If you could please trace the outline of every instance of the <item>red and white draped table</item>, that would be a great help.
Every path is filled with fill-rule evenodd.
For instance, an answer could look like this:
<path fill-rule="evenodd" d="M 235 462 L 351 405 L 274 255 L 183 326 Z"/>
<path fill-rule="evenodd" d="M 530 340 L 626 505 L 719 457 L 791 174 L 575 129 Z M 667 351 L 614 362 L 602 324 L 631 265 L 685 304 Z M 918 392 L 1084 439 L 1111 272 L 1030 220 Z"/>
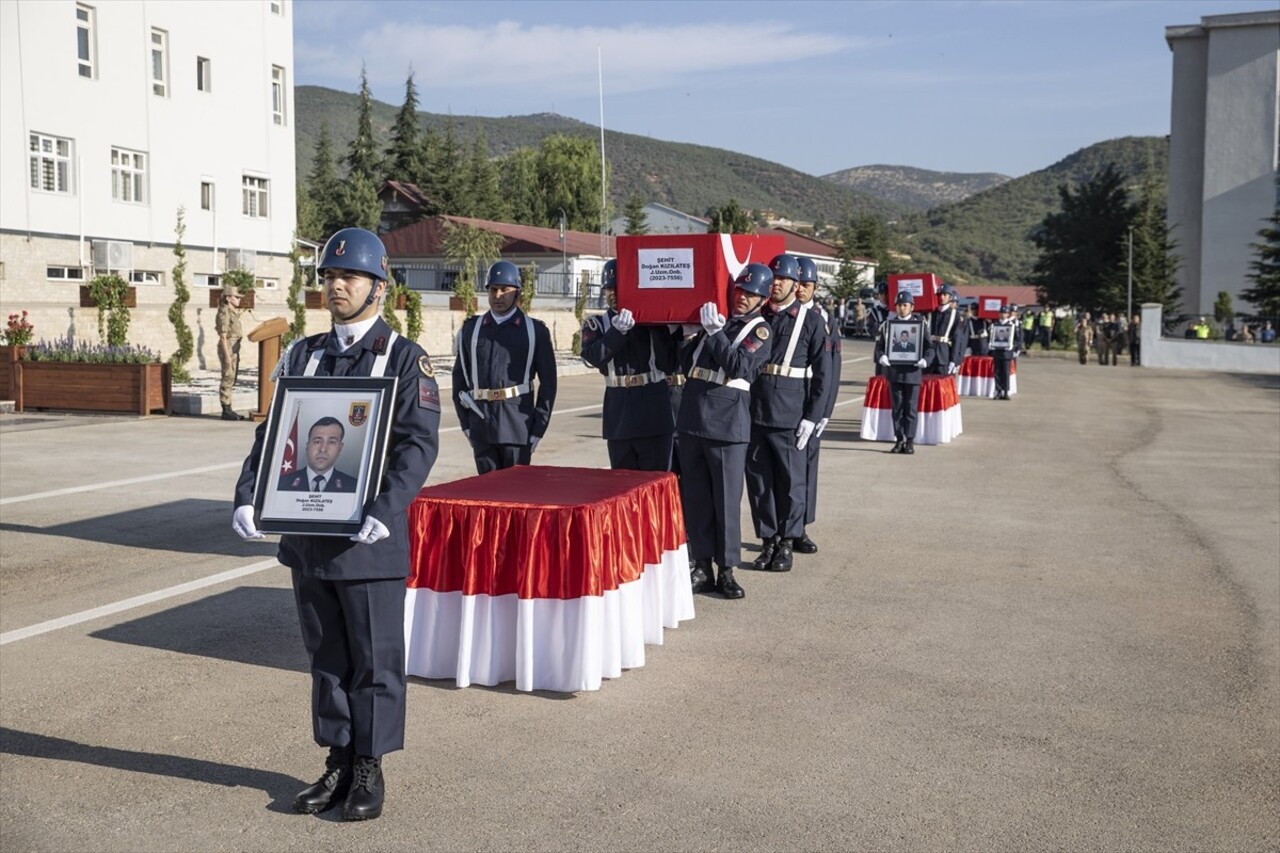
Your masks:
<path fill-rule="evenodd" d="M 406 604 L 407 673 L 418 677 L 455 679 L 459 686 L 515 681 L 517 689 L 568 692 L 599 689 L 602 680 L 645 664 L 645 644 L 662 644 L 664 630 L 694 617 L 682 508 L 676 478 L 669 473 L 534 466 L 520 466 L 423 489 L 408 510 L 411 563 Z"/>
<path fill-rule="evenodd" d="M 996 394 L 994 374 L 994 362 L 992 356 L 966 355 L 957 374 L 959 396 L 966 396 L 994 398 Z M 1016 360 L 1010 362 L 1009 392 L 1011 396 L 1017 393 Z"/>
<path fill-rule="evenodd" d="M 953 376 L 926 374 L 921 381 L 915 443 L 925 445 L 948 443 L 962 432 L 962 421 L 960 405 Z M 874 376 L 869 379 L 865 393 L 860 435 L 863 440 L 891 442 L 895 440 L 892 417 L 892 404 L 888 382 L 884 376 Z"/>

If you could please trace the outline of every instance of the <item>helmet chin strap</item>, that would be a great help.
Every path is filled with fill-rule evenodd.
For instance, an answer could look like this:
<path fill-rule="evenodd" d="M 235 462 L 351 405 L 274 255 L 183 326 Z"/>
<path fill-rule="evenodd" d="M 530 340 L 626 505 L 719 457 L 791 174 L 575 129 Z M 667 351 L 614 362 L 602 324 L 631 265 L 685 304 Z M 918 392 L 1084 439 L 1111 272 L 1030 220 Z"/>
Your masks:
<path fill-rule="evenodd" d="M 339 317 L 340 321 L 344 324 L 351 322 L 375 302 L 378 284 L 378 279 L 371 279 L 371 285 L 369 293 L 364 303 L 349 315 L 345 317 Z"/>

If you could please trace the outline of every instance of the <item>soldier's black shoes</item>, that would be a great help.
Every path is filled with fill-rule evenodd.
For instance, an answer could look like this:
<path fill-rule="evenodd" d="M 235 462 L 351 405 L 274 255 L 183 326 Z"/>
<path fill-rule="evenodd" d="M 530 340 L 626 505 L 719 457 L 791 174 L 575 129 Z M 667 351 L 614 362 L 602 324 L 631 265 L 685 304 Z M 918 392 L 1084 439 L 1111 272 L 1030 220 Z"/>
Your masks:
<path fill-rule="evenodd" d="M 759 571 L 764 571 L 768 569 L 777 548 L 778 541 L 778 537 L 771 537 L 762 541 L 762 546 L 760 554 L 752 561 L 752 569 Z"/>
<path fill-rule="evenodd" d="M 235 412 L 230 406 L 224 405 L 222 408 L 221 419 L 223 420 L 236 421 L 245 420 L 245 417 Z"/>
<path fill-rule="evenodd" d="M 716 587 L 719 593 L 726 599 L 742 599 L 745 595 L 745 590 L 734 580 L 733 571 L 731 568 L 720 567 L 716 583 Z"/>
<path fill-rule="evenodd" d="M 693 595 L 713 591 L 716 587 L 712 571 L 711 560 L 707 559 L 693 560 L 690 577 Z"/>
<path fill-rule="evenodd" d="M 352 781 L 353 772 L 352 767 L 353 755 L 350 747 L 343 748 L 331 747 L 325 763 L 325 772 L 316 783 L 304 789 L 295 796 L 293 807 L 298 813 L 309 814 L 323 811 L 335 805 L 346 796 Z"/>
<path fill-rule="evenodd" d="M 353 778 L 343 811 L 344 820 L 350 821 L 374 819 L 381 815 L 384 801 L 385 788 L 379 757 L 360 756 L 355 759 L 353 767 Z"/>
<path fill-rule="evenodd" d="M 907 454 L 915 454 L 914 445 L 912 440 L 907 440 L 903 446 L 902 453 Z"/>
<path fill-rule="evenodd" d="M 792 546 L 795 553 L 806 554 L 813 554 L 818 552 L 818 545 L 805 532 L 799 537 L 795 537 L 792 541 Z"/>
<path fill-rule="evenodd" d="M 900 440 L 897 440 L 892 448 L 887 452 L 892 453 L 899 453 L 903 452 L 904 441 Z"/>
<path fill-rule="evenodd" d="M 768 570 L 774 572 L 787 572 L 791 570 L 793 566 L 793 554 L 790 540 L 784 539 L 779 542 L 771 560 L 768 566 Z"/>

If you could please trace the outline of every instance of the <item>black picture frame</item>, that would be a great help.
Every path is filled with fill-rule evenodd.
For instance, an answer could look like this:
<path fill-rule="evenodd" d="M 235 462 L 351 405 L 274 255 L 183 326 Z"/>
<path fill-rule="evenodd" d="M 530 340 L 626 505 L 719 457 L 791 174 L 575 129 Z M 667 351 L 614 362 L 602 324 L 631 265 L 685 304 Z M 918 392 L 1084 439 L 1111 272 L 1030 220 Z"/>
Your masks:
<path fill-rule="evenodd" d="M 999 350 L 1009 350 L 1013 349 L 1014 328 L 1012 325 L 996 323 L 991 326 L 990 334 L 989 348 Z"/>
<path fill-rule="evenodd" d="M 891 320 L 888 323 L 887 355 L 891 364 L 914 364 L 921 358 L 922 348 L 922 332 L 923 324 L 916 320 Z"/>
<path fill-rule="evenodd" d="M 253 496 L 257 528 L 265 533 L 340 536 L 350 536 L 360 531 L 366 509 L 379 492 L 389 439 L 398 377 L 285 377 L 278 379 L 268 418 Z M 315 491 L 313 473 L 323 477 L 320 491 Z M 326 464 L 322 472 L 312 465 Z"/>

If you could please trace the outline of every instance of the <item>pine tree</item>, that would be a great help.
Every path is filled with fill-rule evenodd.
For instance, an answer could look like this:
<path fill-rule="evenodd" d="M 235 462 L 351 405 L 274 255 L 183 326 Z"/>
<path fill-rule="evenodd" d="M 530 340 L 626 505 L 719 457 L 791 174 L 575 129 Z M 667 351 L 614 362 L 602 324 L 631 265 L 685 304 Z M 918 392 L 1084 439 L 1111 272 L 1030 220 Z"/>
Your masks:
<path fill-rule="evenodd" d="M 1255 257 L 1250 263 L 1250 272 L 1246 277 L 1255 285 L 1239 293 L 1241 297 L 1250 302 L 1264 315 L 1280 316 L 1280 176 L 1277 180 L 1277 203 L 1275 213 L 1264 222 L 1270 223 L 1257 232 L 1263 242 L 1251 244 L 1255 251 Z"/>
<path fill-rule="evenodd" d="M 453 117 L 446 118 L 444 137 L 437 136 L 438 145 L 435 147 L 434 158 L 427 164 L 431 174 L 432 198 L 439 207 L 439 213 L 447 215 L 461 215 L 466 191 L 463 152 L 457 141 Z"/>
<path fill-rule="evenodd" d="M 709 220 L 708 233 L 726 233 L 749 234 L 755 233 L 755 225 L 748 213 L 741 208 L 736 200 L 731 198 L 727 203 L 720 207 L 708 209 L 707 214 Z"/>
<path fill-rule="evenodd" d="M 1180 304 L 1182 289 L 1177 286 L 1175 278 L 1179 260 L 1175 252 L 1177 242 L 1172 238 L 1167 222 L 1165 200 L 1153 171 L 1149 170 L 1144 177 L 1138 200 L 1133 206 L 1131 223 L 1133 246 L 1133 305 L 1135 310 L 1145 302 L 1162 303 L 1166 316 L 1174 313 Z M 1125 278 L 1116 277 L 1106 301 L 1116 306 L 1128 305 L 1126 256 Z M 1124 292 L 1115 292 L 1115 287 L 1124 285 Z"/>
<path fill-rule="evenodd" d="M 529 148 L 518 148 L 502 160 L 500 168 L 503 187 L 505 191 L 505 202 L 508 207 L 511 222 L 528 225 L 543 225 L 541 212 L 544 207 L 537 178 L 537 152 Z"/>
<path fill-rule="evenodd" d="M 412 70 L 406 80 L 404 101 L 391 128 L 391 140 L 386 150 L 387 179 L 420 184 L 425 171 L 423 158 L 422 131 L 418 115 L 418 100 Z"/>
<path fill-rule="evenodd" d="M 362 65 L 356 133 L 349 147 L 346 159 L 349 177 L 362 176 L 374 181 L 379 180 L 383 173 L 381 161 L 372 125 L 372 100 L 365 69 Z"/>
<path fill-rule="evenodd" d="M 343 227 L 358 227 L 373 231 L 377 231 L 382 211 L 382 204 L 377 193 L 378 187 L 372 178 L 363 174 L 352 174 L 343 185 L 340 195 L 341 202 L 340 206 L 346 218 Z"/>
<path fill-rule="evenodd" d="M 322 124 L 315 145 L 312 167 L 306 186 L 308 204 L 305 209 L 300 203 L 298 219 L 300 233 L 307 238 L 320 241 L 345 225 L 340 206 L 341 183 L 337 174 L 335 156 L 327 124 Z"/>
<path fill-rule="evenodd" d="M 428 124 L 422 138 L 421 160 L 424 165 L 424 170 L 418 185 L 425 198 L 425 202 L 421 214 L 424 218 L 444 213 L 439 200 L 442 181 L 435 169 L 440 157 L 441 140 L 438 132 Z"/>
<path fill-rule="evenodd" d="M 501 193 L 498 167 L 490 160 L 488 147 L 482 127 L 477 129 L 466 165 L 467 191 L 467 198 L 470 215 L 478 218 L 497 221 L 505 218 L 508 212 Z"/>
<path fill-rule="evenodd" d="M 1115 303 L 1115 294 L 1123 291 L 1127 231 L 1132 214 L 1123 176 L 1111 163 L 1074 191 L 1065 184 L 1058 186 L 1061 210 L 1046 217 L 1032 238 L 1041 253 L 1035 264 L 1032 278 L 1042 301 L 1052 304 L 1102 308 L 1110 311 L 1123 310 L 1124 302 Z"/>
<path fill-rule="evenodd" d="M 648 233 L 647 215 L 645 211 L 645 204 L 644 197 L 637 191 L 630 195 L 623 209 L 623 214 L 626 220 L 625 235 L 643 235 Z"/>

